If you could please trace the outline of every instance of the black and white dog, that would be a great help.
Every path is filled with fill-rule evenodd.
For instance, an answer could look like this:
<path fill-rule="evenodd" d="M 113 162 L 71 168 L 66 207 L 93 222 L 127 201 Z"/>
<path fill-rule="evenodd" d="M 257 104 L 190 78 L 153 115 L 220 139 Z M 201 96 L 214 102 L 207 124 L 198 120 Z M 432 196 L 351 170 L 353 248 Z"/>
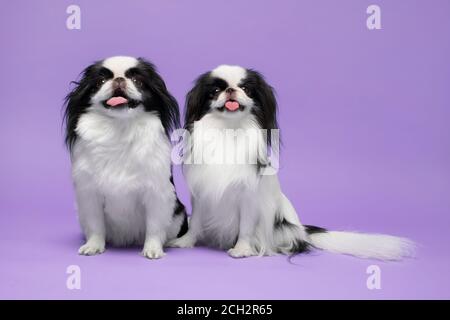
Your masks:
<path fill-rule="evenodd" d="M 273 133 L 260 129 L 277 129 L 277 103 L 272 89 L 258 72 L 237 66 L 222 65 L 198 78 L 194 87 L 187 95 L 185 125 L 188 132 L 184 140 L 184 173 L 191 192 L 193 210 L 188 232 L 183 236 L 170 242 L 169 245 L 175 247 L 192 247 L 199 241 L 207 245 L 217 246 L 228 250 L 229 255 L 233 257 L 246 257 L 256 255 L 270 255 L 278 253 L 293 254 L 308 251 L 311 247 L 361 257 L 388 260 L 397 260 L 412 254 L 413 243 L 407 239 L 387 235 L 332 231 L 301 224 L 293 206 L 281 190 L 278 178 L 273 169 L 273 153 L 268 157 L 270 149 L 276 150 L 277 142 Z M 238 162 L 238 158 L 248 160 Z"/>
<path fill-rule="evenodd" d="M 72 174 L 75 185 L 79 219 L 87 241 L 78 251 L 83 255 L 92 255 L 102 253 L 105 249 L 105 243 L 120 246 L 143 244 L 143 256 L 150 258 L 160 258 L 164 255 L 163 247 L 166 242 L 184 234 L 187 229 L 187 217 L 184 207 L 177 197 L 172 179 L 170 154 L 171 154 L 170 132 L 179 125 L 179 112 L 177 102 L 168 91 L 164 82 L 152 64 L 140 58 L 117 56 L 96 63 L 84 69 L 81 79 L 67 96 L 65 113 L 66 129 L 66 142 L 70 150 L 72 165 Z"/>

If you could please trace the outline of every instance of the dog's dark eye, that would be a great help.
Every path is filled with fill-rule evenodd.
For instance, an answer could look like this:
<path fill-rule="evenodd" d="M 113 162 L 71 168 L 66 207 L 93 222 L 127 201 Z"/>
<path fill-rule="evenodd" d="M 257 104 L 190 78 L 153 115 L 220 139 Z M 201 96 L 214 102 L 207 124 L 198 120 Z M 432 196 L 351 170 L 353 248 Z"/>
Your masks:
<path fill-rule="evenodd" d="M 136 77 L 132 77 L 131 79 L 136 86 L 142 86 L 142 81 Z"/>
<path fill-rule="evenodd" d="M 222 90 L 218 87 L 216 87 L 213 89 L 213 93 L 215 94 L 220 92 Z"/>
<path fill-rule="evenodd" d="M 247 94 L 251 93 L 250 92 L 249 88 L 245 86 L 240 86 L 241 89 Z"/>
<path fill-rule="evenodd" d="M 97 87 L 99 87 L 103 85 L 107 80 L 104 78 L 100 78 L 97 82 Z"/>

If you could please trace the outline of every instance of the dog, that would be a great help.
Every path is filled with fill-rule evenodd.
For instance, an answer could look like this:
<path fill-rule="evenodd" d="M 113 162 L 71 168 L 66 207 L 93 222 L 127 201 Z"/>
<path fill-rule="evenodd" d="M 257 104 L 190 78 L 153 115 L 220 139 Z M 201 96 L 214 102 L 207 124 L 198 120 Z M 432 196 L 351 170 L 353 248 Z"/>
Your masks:
<path fill-rule="evenodd" d="M 277 103 L 273 89 L 259 72 L 238 66 L 222 65 L 200 76 L 186 98 L 185 128 L 188 132 L 183 139 L 183 171 L 190 189 L 193 209 L 188 232 L 181 237 L 170 242 L 171 247 L 192 247 L 198 242 L 206 245 L 227 249 L 230 256 L 236 258 L 260 255 L 286 254 L 291 256 L 315 248 L 359 257 L 386 260 L 397 260 L 413 254 L 414 248 L 413 242 L 405 238 L 379 234 L 368 234 L 352 232 L 330 231 L 319 227 L 301 224 L 294 207 L 282 191 L 275 170 L 273 153 L 269 156 L 270 150 L 277 150 L 280 144 L 273 138 L 278 129 L 277 118 Z M 247 152 L 249 156 L 246 163 L 229 162 L 199 161 L 195 160 L 200 155 L 205 156 L 209 153 L 213 159 L 217 154 L 219 159 L 224 159 L 223 155 L 241 156 Z M 249 133 L 256 134 L 257 139 L 248 139 Z M 232 136 L 225 134 L 228 130 L 235 131 Z M 239 138 L 244 138 L 246 144 L 240 143 Z"/>
<path fill-rule="evenodd" d="M 72 175 L 75 187 L 79 220 L 87 242 L 79 248 L 79 255 L 95 255 L 105 251 L 105 243 L 115 246 L 143 245 L 142 254 L 147 258 L 156 259 L 164 256 L 163 246 L 166 242 L 184 234 L 187 229 L 187 217 L 185 208 L 177 197 L 173 181 L 170 155 L 172 146 L 169 138 L 171 131 L 180 125 L 178 103 L 167 89 L 165 83 L 152 64 L 144 59 L 124 56 L 115 56 L 97 62 L 89 66 L 82 72 L 81 79 L 67 96 L 65 102 L 66 143 L 70 152 L 72 167 Z"/>

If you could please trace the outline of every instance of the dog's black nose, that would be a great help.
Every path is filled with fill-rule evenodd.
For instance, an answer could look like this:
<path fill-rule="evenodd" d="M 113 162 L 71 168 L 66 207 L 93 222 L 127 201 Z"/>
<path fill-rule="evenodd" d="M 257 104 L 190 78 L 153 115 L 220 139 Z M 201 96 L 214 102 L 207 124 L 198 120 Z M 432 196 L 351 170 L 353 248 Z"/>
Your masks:
<path fill-rule="evenodd" d="M 236 90 L 232 88 L 227 88 L 226 91 L 226 93 L 231 94 Z"/>
<path fill-rule="evenodd" d="M 115 78 L 112 84 L 113 90 L 120 89 L 125 90 L 126 88 L 126 79 L 122 77 L 118 77 L 116 78 Z"/>

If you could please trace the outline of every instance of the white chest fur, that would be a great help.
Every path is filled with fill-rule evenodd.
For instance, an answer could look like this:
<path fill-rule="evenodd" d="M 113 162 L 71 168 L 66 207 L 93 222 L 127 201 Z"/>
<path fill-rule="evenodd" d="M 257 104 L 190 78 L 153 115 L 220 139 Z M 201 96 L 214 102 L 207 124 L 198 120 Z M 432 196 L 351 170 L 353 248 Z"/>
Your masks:
<path fill-rule="evenodd" d="M 250 115 L 238 121 L 224 118 L 214 114 L 208 114 L 195 123 L 190 138 L 190 148 L 191 152 L 184 165 L 184 171 L 193 196 L 203 196 L 220 199 L 229 187 L 242 185 L 256 189 L 258 182 L 257 162 L 263 157 L 266 149 L 261 131 L 254 118 Z"/>
<path fill-rule="evenodd" d="M 162 183 L 168 183 L 170 175 L 170 142 L 166 136 L 159 117 L 151 113 L 143 113 L 132 118 L 114 118 L 93 112 L 89 112 L 80 117 L 76 131 L 79 136 L 72 154 L 73 174 L 75 181 L 79 179 L 87 180 L 103 193 L 122 194 L 148 188 L 157 188 Z"/>

